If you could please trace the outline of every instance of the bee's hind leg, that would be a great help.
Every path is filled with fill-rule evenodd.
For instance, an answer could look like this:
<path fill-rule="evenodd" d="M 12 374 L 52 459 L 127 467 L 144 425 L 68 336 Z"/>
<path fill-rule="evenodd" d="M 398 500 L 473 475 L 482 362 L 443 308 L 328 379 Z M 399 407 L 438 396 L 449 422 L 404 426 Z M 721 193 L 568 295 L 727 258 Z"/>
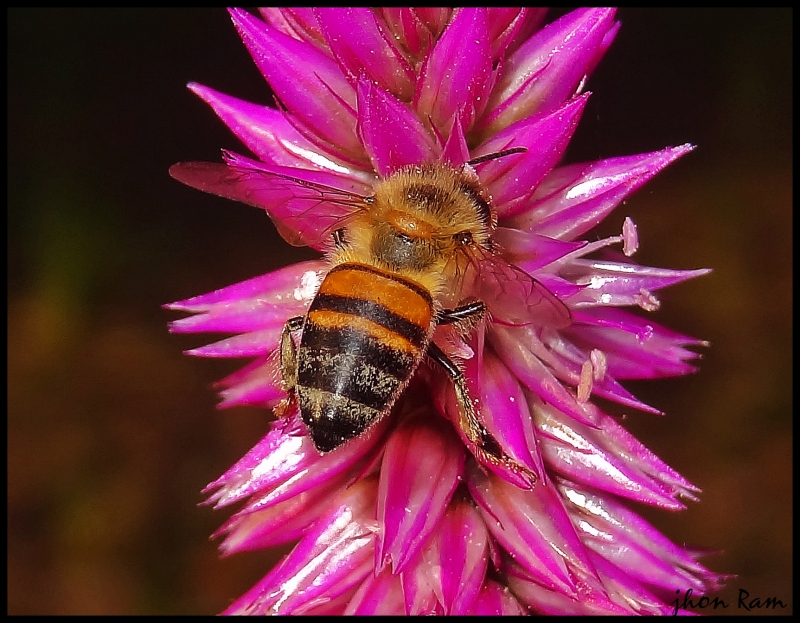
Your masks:
<path fill-rule="evenodd" d="M 289 319 L 284 326 L 282 331 L 280 343 L 280 360 L 282 376 L 286 391 L 293 392 L 297 382 L 297 350 L 291 334 L 301 329 L 303 324 L 304 316 L 298 316 Z"/>
<path fill-rule="evenodd" d="M 475 447 L 475 456 L 481 461 L 504 467 L 519 475 L 533 485 L 536 480 L 536 476 L 531 470 L 517 462 L 506 454 L 495 437 L 480 423 L 474 404 L 467 387 L 466 380 L 461 370 L 447 356 L 437 345 L 431 343 L 427 354 L 441 366 L 453 381 L 459 412 L 459 426 L 467 438 Z"/>

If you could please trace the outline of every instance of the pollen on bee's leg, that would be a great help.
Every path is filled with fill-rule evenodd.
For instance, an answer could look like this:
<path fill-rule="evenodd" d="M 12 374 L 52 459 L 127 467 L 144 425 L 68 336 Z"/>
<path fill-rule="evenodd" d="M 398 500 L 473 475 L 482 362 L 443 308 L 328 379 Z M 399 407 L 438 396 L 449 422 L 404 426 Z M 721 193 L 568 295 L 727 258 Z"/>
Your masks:
<path fill-rule="evenodd" d="M 288 396 L 280 400 L 273 410 L 275 416 L 279 419 L 284 419 L 291 415 L 292 408 L 297 404 L 296 398 L 293 392 L 290 392 Z"/>

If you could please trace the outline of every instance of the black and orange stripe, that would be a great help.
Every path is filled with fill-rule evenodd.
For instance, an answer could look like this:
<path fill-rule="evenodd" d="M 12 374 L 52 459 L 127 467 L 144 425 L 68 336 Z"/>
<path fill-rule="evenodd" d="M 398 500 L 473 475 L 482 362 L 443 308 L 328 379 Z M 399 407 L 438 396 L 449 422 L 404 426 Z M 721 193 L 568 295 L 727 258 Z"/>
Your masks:
<path fill-rule="evenodd" d="M 394 400 L 419 363 L 426 350 L 434 320 L 433 302 L 430 293 L 415 283 L 395 274 L 362 264 L 347 263 L 334 267 L 327 275 L 309 309 L 305 322 L 298 355 L 297 392 L 301 413 L 319 450 L 328 451 L 362 432 L 379 417 Z"/>

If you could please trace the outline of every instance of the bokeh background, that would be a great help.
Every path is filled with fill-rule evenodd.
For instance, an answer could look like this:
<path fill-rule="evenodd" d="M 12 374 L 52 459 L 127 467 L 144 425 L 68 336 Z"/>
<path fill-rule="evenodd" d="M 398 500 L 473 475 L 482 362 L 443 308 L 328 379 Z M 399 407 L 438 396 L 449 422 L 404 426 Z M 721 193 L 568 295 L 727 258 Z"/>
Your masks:
<path fill-rule="evenodd" d="M 190 79 L 255 102 L 270 103 L 269 93 L 223 10 L 12 10 L 8 11 L 8 243 L 8 612 L 15 614 L 169 614 L 218 612 L 266 572 L 278 553 L 253 553 L 220 560 L 208 537 L 229 513 L 198 506 L 200 490 L 259 440 L 271 415 L 251 408 L 217 412 L 211 383 L 236 367 L 238 362 L 188 359 L 180 351 L 205 343 L 203 336 L 169 336 L 165 324 L 175 316 L 159 306 L 254 276 L 308 255 L 283 244 L 262 212 L 185 188 L 167 177 L 169 164 L 186 159 L 216 160 L 219 147 L 240 148 L 235 139 L 184 86 Z M 664 418 L 632 412 L 625 423 L 652 449 L 704 490 L 701 502 L 681 513 L 645 512 L 675 540 L 722 551 L 704 560 L 713 570 L 737 574 L 721 596 L 732 604 L 726 613 L 749 614 L 735 607 L 740 587 L 752 596 L 780 598 L 792 613 L 791 458 L 792 123 L 791 10 L 640 10 L 622 9 L 623 30 L 587 86 L 594 93 L 566 160 L 575 161 L 645 152 L 690 141 L 699 147 L 619 207 L 602 233 L 617 233 L 626 214 L 639 225 L 641 263 L 676 268 L 713 267 L 713 274 L 663 291 L 656 320 L 709 342 L 698 375 L 627 386 L 668 414 Z"/>

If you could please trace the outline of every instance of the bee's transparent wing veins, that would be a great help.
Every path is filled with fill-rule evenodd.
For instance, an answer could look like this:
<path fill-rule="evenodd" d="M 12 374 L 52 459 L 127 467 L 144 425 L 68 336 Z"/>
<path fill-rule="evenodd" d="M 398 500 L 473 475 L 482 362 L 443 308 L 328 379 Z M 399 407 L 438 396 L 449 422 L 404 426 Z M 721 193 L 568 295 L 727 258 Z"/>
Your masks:
<path fill-rule="evenodd" d="M 571 323 L 571 314 L 567 306 L 543 285 L 523 270 L 507 262 L 503 258 L 488 251 L 472 249 L 471 260 L 467 269 L 468 276 L 465 281 L 470 284 L 474 295 L 485 303 L 495 322 L 514 326 L 531 324 L 554 328 L 563 328 Z"/>
<path fill-rule="evenodd" d="M 280 173 L 219 163 L 197 162 L 186 162 L 173 165 L 170 169 L 170 175 L 183 183 L 203 191 L 263 209 L 268 213 L 282 237 L 293 246 L 311 246 L 317 248 L 328 246 L 327 239 L 333 229 L 342 226 L 351 217 L 365 208 L 368 198 L 351 192 Z"/>

